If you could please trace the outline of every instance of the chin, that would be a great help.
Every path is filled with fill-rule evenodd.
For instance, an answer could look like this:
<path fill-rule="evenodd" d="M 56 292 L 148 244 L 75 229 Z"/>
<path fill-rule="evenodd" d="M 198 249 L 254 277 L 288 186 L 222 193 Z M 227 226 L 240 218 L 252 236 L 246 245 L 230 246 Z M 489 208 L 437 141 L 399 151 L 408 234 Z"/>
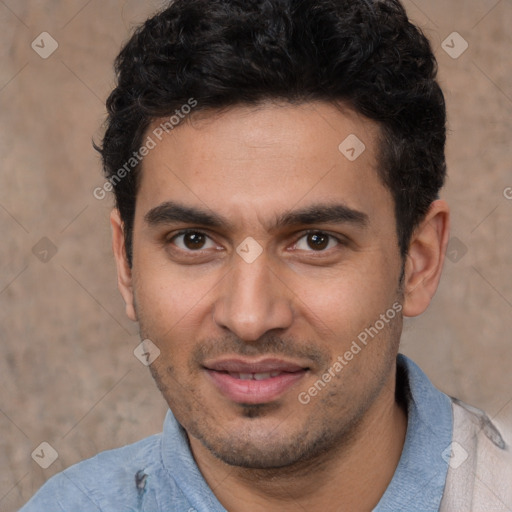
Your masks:
<path fill-rule="evenodd" d="M 238 421 L 236 426 L 213 428 L 209 425 L 193 426 L 188 432 L 201 442 L 205 448 L 218 459 L 231 466 L 248 469 L 270 470 L 295 467 L 301 465 L 310 465 L 312 461 L 330 451 L 339 441 L 339 433 L 332 430 L 319 428 L 319 425 L 295 425 L 294 429 L 284 421 L 267 423 L 262 419 L 246 418 L 241 420 L 243 427 Z M 257 414 L 260 409 L 251 407 L 247 409 L 252 414 Z M 285 424 L 288 428 L 283 430 Z"/>
<path fill-rule="evenodd" d="M 302 459 L 301 452 L 297 450 L 297 446 L 286 446 L 282 445 L 262 446 L 244 443 L 240 445 L 231 441 L 222 446 L 211 446 L 205 445 L 215 457 L 221 460 L 226 464 L 232 466 L 247 469 L 256 469 L 265 470 L 278 469 L 294 465 Z"/>

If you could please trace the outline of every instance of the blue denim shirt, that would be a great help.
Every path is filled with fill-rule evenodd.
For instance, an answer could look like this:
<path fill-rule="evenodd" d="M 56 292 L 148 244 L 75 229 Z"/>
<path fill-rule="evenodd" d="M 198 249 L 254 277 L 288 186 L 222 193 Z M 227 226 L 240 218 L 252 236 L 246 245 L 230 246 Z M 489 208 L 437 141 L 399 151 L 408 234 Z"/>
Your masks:
<path fill-rule="evenodd" d="M 79 463 L 52 477 L 19 512 L 158 512 L 226 512 L 202 476 L 190 452 L 187 435 L 169 410 L 164 421 L 163 432 L 122 448 L 103 452 L 92 458 Z M 373 512 L 427 512 L 438 511 L 444 488 L 448 466 L 445 453 L 451 442 L 453 426 L 451 402 L 450 398 L 435 388 L 417 365 L 403 355 L 399 355 L 397 360 L 399 372 L 404 375 L 404 390 L 408 411 L 408 427 L 402 455 L 392 481 Z"/>

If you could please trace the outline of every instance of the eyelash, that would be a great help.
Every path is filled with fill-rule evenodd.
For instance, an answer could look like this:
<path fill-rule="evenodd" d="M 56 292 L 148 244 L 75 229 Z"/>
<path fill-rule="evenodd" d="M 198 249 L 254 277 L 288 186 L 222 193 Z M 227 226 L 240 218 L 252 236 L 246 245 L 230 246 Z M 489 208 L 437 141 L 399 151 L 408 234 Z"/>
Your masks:
<path fill-rule="evenodd" d="M 312 229 L 313 230 L 307 230 L 301 234 L 301 236 L 295 241 L 293 245 L 297 245 L 299 241 L 308 236 L 315 234 L 324 235 L 328 237 L 329 241 L 334 240 L 337 242 L 337 246 L 346 246 L 348 242 L 342 237 L 333 235 L 325 231 Z M 316 254 L 328 253 L 330 249 L 316 251 L 312 250 L 306 251 L 311 253 Z"/>
<path fill-rule="evenodd" d="M 182 230 L 168 238 L 167 238 L 166 242 L 169 243 L 173 243 L 178 237 L 189 234 L 197 234 L 202 235 L 208 239 L 208 240 L 213 241 L 213 239 L 206 233 L 200 230 L 190 229 L 185 229 L 187 230 Z M 195 251 L 191 250 L 185 251 L 187 252 L 194 253 L 192 252 L 200 253 L 202 249 L 199 249 Z M 185 249 L 181 249 L 179 250 L 183 250 Z"/>
<path fill-rule="evenodd" d="M 298 242 L 309 235 L 318 234 L 325 235 L 329 237 L 329 241 L 334 240 L 336 241 L 338 246 L 345 246 L 349 243 L 346 239 L 335 236 L 327 232 L 319 230 L 306 230 L 298 237 L 292 245 L 295 246 L 299 243 Z M 174 242 L 178 237 L 189 234 L 200 234 L 213 241 L 211 237 L 205 232 L 200 230 L 190 229 L 186 229 L 180 231 L 177 233 L 166 239 L 166 243 L 170 244 Z M 192 250 L 186 250 L 178 248 L 180 250 L 189 253 L 196 253 L 200 254 L 204 249 Z M 329 252 L 329 249 L 316 251 L 312 250 L 306 252 L 317 253 L 319 254 Z"/>

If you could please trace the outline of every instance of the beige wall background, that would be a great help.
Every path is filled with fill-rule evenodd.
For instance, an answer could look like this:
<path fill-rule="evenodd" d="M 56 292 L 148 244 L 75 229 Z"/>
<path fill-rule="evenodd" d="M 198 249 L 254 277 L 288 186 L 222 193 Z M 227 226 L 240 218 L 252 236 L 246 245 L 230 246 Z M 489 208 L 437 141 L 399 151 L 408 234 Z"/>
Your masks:
<path fill-rule="evenodd" d="M 139 341 L 136 329 L 124 316 L 122 301 L 117 291 L 108 220 L 112 199 L 96 200 L 92 190 L 102 184 L 99 159 L 91 147 L 91 137 L 101 135 L 105 99 L 113 85 L 112 62 L 131 29 L 164 3 L 155 1 L 115 0 L 0 0 L 0 182 L 0 341 L 0 511 L 16 511 L 51 475 L 96 452 L 129 443 L 159 431 L 166 407 L 147 370 L 132 354 Z M 508 0 L 406 0 L 408 12 L 430 38 L 437 54 L 449 112 L 448 181 L 443 195 L 452 205 L 452 238 L 441 287 L 428 312 L 406 323 L 401 350 L 414 359 L 441 389 L 486 410 L 491 417 L 512 420 L 512 273 L 512 169 L 512 73 L 510 57 L 512 49 L 512 3 Z M 45 441 L 57 451 L 59 457 L 45 470 L 30 456 Z M 47 31 L 59 46 L 46 60 L 37 53 L 50 52 L 52 42 L 40 33 Z M 37 462 L 49 461 L 49 449 L 44 446 Z M 466 42 L 469 48 L 458 57 Z"/>

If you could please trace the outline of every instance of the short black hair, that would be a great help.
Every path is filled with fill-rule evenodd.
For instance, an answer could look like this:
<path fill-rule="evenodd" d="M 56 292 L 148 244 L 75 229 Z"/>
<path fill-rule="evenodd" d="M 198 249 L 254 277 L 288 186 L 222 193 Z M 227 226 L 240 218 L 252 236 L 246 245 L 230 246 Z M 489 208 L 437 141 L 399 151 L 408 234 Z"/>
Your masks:
<path fill-rule="evenodd" d="M 97 146 L 102 156 L 105 176 L 113 185 L 116 201 L 124 227 L 127 258 L 132 264 L 132 235 L 140 166 L 132 156 L 140 150 L 146 132 L 152 121 L 172 115 L 194 100 L 195 110 L 222 109 L 238 105 L 256 105 L 267 100 L 280 100 L 297 104 L 310 101 L 323 101 L 345 105 L 377 122 L 380 127 L 378 173 L 394 198 L 398 240 L 402 258 L 406 255 L 412 233 L 438 195 L 445 178 L 446 109 L 443 94 L 436 80 L 437 64 L 429 42 L 420 29 L 410 22 L 399 0 L 174 0 L 163 10 L 137 28 L 116 59 L 117 85 L 107 100 L 108 119 L 101 147 Z"/>

